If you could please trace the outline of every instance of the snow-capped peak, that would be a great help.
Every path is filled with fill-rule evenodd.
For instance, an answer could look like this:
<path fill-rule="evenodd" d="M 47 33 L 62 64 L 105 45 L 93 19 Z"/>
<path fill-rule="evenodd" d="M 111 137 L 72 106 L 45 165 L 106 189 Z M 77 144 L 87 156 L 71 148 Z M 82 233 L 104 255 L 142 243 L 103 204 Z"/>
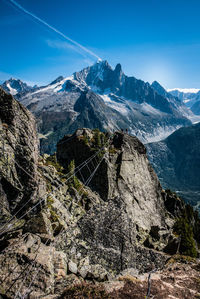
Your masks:
<path fill-rule="evenodd" d="M 167 89 L 168 92 L 174 91 L 178 91 L 184 93 L 198 93 L 200 90 L 200 89 L 194 88 L 175 88 L 171 89 Z"/>
<path fill-rule="evenodd" d="M 26 83 L 18 79 L 13 78 L 9 78 L 11 79 L 7 80 L 1 85 L 5 91 L 6 90 L 9 93 L 13 95 L 15 95 L 19 93 L 20 92 L 28 91 L 33 88 L 32 87 L 27 85 Z"/>
<path fill-rule="evenodd" d="M 61 76 L 59 77 L 48 85 L 39 89 L 32 93 L 33 94 L 35 94 L 45 92 L 51 91 L 54 92 L 58 92 L 63 90 L 66 82 L 70 80 L 73 80 L 74 78 L 73 74 L 72 76 L 68 77 L 65 78 Z"/>

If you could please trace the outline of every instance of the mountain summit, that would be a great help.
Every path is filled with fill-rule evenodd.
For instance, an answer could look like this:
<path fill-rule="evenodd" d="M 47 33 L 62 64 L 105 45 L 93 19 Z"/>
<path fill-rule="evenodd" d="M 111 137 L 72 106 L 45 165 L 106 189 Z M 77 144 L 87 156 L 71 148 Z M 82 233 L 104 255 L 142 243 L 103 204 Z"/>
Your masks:
<path fill-rule="evenodd" d="M 119 63 L 113 70 L 107 61 L 98 61 L 98 62 L 66 78 L 60 76 L 48 85 L 32 90 L 24 91 L 17 94 L 18 99 L 34 114 L 37 120 L 41 141 L 41 152 L 54 152 L 57 141 L 67 133 L 72 133 L 75 129 L 86 126 L 92 129 L 96 127 L 102 130 L 114 131 L 112 130 L 128 129 L 129 133 L 136 136 L 143 142 L 158 141 L 166 137 L 181 126 L 190 125 L 191 121 L 189 119 L 191 112 L 176 98 L 169 94 L 157 83 L 151 85 L 133 77 L 129 77 L 125 75 Z M 82 108 L 77 110 L 77 106 Z"/>
<path fill-rule="evenodd" d="M 10 78 L 10 79 L 6 81 L 1 85 L 4 90 L 13 95 L 17 95 L 16 94 L 30 91 L 33 87 L 29 86 L 24 82 L 18 79 L 12 78 Z"/>

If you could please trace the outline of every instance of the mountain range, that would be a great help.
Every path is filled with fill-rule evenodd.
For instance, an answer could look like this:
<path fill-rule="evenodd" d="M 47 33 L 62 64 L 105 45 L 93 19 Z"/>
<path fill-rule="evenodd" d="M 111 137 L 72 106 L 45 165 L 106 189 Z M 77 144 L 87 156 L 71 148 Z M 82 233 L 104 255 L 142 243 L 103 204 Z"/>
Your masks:
<path fill-rule="evenodd" d="M 11 79 L 7 80 L 1 85 L 4 90 L 9 93 L 13 95 L 17 95 L 17 94 L 26 92 L 31 91 L 31 90 L 36 88 L 36 86 L 33 87 L 29 86 L 24 82 L 19 79 L 9 78 Z"/>
<path fill-rule="evenodd" d="M 61 76 L 46 86 L 32 88 L 19 82 L 19 80 L 8 80 L 2 85 L 4 89 L 11 87 L 10 94 L 15 90 L 15 97 L 35 115 L 39 132 L 41 147 L 41 152 L 54 153 L 57 141 L 66 134 L 72 133 L 77 129 L 81 127 L 98 128 L 104 131 L 108 130 L 111 131 L 123 129 L 127 129 L 130 134 L 137 136 L 143 143 L 158 141 L 163 139 L 179 128 L 183 126 L 191 125 L 193 114 L 185 105 L 181 100 L 167 92 L 156 80 L 152 85 L 136 78 L 126 76 L 122 70 L 121 65 L 117 64 L 113 70 L 107 61 L 98 61 L 97 63 L 73 74 L 72 76 L 65 78 Z"/>
<path fill-rule="evenodd" d="M 193 113 L 197 115 L 200 115 L 200 90 L 198 89 L 170 89 L 172 90 L 168 90 L 170 94 L 177 97 L 183 102 L 184 102 L 186 106 L 190 108 Z"/>

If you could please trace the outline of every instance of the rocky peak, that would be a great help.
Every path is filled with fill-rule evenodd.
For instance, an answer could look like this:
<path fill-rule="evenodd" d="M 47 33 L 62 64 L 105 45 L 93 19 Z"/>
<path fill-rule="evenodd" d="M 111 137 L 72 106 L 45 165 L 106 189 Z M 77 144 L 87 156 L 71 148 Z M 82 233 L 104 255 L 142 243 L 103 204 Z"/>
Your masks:
<path fill-rule="evenodd" d="M 79 81 L 84 80 L 88 86 L 89 86 L 93 89 L 98 88 L 99 92 L 103 92 L 107 89 L 109 89 L 112 91 L 116 91 L 116 87 L 117 89 L 122 83 L 124 75 L 121 69 L 121 65 L 119 63 L 116 67 L 114 71 L 107 61 L 101 61 L 94 64 L 94 65 L 83 70 L 81 72 L 75 73 L 75 79 Z"/>
<path fill-rule="evenodd" d="M 54 81 L 53 81 L 48 85 L 53 85 L 63 80 L 65 78 L 62 76 L 57 77 Z"/>
<path fill-rule="evenodd" d="M 110 66 L 106 60 L 104 61 L 99 61 L 93 65 L 86 68 L 85 68 L 79 72 L 74 73 L 74 78 L 79 81 L 83 80 L 84 81 L 89 85 L 93 84 L 92 83 L 91 80 L 99 80 L 103 80 L 104 76 L 104 72 L 105 73 L 110 70 L 112 70 Z M 95 82 L 97 81 L 93 81 Z"/>
<path fill-rule="evenodd" d="M 151 84 L 151 88 L 152 86 L 160 95 L 164 95 L 165 97 L 166 91 L 159 83 L 160 82 L 155 81 Z"/>
<path fill-rule="evenodd" d="M 129 216 L 134 218 L 135 222 L 142 228 L 147 230 L 152 226 L 158 225 L 159 227 L 165 226 L 164 215 L 164 207 L 161 192 L 162 189 L 157 177 L 147 159 L 146 154 L 146 150 L 143 144 L 136 138 L 123 133 L 118 132 L 114 134 L 110 147 L 91 184 L 92 190 L 98 192 L 101 198 L 102 198 L 106 201 L 113 200 L 118 197 L 123 199 L 124 204 L 126 205 Z M 60 146 L 58 143 L 57 153 L 59 162 L 60 160 L 63 166 L 69 163 L 69 157 L 73 156 L 76 165 L 80 164 L 86 157 L 83 153 L 86 152 L 88 156 L 92 154 L 93 146 L 89 143 L 81 145 L 81 140 L 87 136 L 88 140 L 94 139 L 95 132 L 89 131 L 94 136 L 89 138 L 89 134 L 83 133 L 82 137 L 75 137 L 70 144 L 64 142 Z M 83 157 L 79 156 L 81 151 Z M 80 152 L 76 149 L 79 147 Z M 86 172 L 83 176 L 87 176 Z"/>
<path fill-rule="evenodd" d="M 115 72 L 118 73 L 120 73 L 122 70 L 121 64 L 119 63 L 118 63 L 115 68 Z"/>
<path fill-rule="evenodd" d="M 151 84 L 151 88 L 152 88 L 160 95 L 164 97 L 169 99 L 174 100 L 174 101 L 179 103 L 180 102 L 179 98 L 174 96 L 170 93 L 166 91 L 164 87 L 160 85 L 160 83 L 156 81 L 155 81 Z"/>
<path fill-rule="evenodd" d="M 22 92 L 28 91 L 32 89 L 32 87 L 27 85 L 26 83 L 21 81 L 21 80 L 13 78 L 10 78 L 10 79 L 6 81 L 1 85 L 4 90 L 13 95 L 15 95 Z"/>

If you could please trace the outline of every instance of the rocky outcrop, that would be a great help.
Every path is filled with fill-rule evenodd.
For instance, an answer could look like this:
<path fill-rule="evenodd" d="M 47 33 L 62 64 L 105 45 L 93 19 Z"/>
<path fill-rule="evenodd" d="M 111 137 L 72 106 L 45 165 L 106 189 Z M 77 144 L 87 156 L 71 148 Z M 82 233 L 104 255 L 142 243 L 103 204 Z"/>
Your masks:
<path fill-rule="evenodd" d="M 172 246 L 169 250 L 169 245 L 177 243 L 176 252 L 181 248 L 178 235 L 175 235 L 173 229 L 176 216 L 181 217 L 184 207 L 177 203 L 178 199 L 172 195 L 174 204 L 169 204 L 169 196 L 161 187 L 157 177 L 147 159 L 145 146 L 136 138 L 119 132 L 112 135 L 103 133 L 97 130 L 81 129 L 71 136 L 65 136 L 57 145 L 57 155 L 38 157 L 38 148 L 36 136 L 34 119 L 29 112 L 9 95 L 1 90 L 0 105 L 0 113 L 2 124 L 1 146 L 3 153 L 0 166 L 1 172 L 1 196 L 2 208 L 0 214 L 2 221 L 0 228 L 0 294 L 5 298 L 58 298 L 66 287 L 91 281 L 100 284 L 110 281 L 128 271 L 139 275 L 155 269 L 162 269 L 169 258 L 169 252 L 173 254 Z M 187 222 L 191 221 L 196 223 L 196 218 L 187 217 Z M 180 235 L 180 229 L 177 225 L 176 233 Z M 88 164 L 80 164 L 89 158 Z M 197 246 L 192 238 L 193 247 Z"/>
<path fill-rule="evenodd" d="M 23 214 L 25 210 L 21 207 L 27 202 L 29 202 L 28 207 L 30 207 L 33 203 L 39 199 L 39 192 L 42 196 L 42 191 L 39 185 L 39 177 L 37 172 L 38 154 L 38 142 L 36 132 L 35 122 L 32 114 L 11 96 L 7 94 L 0 87 L 0 164 L 1 168 L 0 177 L 1 211 L 1 223 L 2 223 L 11 216 L 15 214 L 15 212 L 21 208 L 20 214 Z M 23 172 L 21 166 L 25 170 Z"/>
<path fill-rule="evenodd" d="M 199 274 L 199 264 L 197 264 L 193 261 L 186 258 L 180 258 L 176 257 L 173 259 L 169 260 L 165 269 L 154 272 L 153 271 L 149 277 L 149 274 L 139 275 L 132 270 L 122 273 L 117 280 L 99 284 L 85 283 L 75 284 L 66 288 L 62 295 L 59 298 L 69 299 L 74 298 L 87 298 L 91 294 L 93 299 L 115 299 L 113 298 L 121 299 L 125 298 L 136 299 L 146 298 L 146 297 L 158 299 L 158 298 L 167 299 L 175 298 L 173 299 L 186 298 L 184 299 L 198 298 L 200 293 Z"/>
<path fill-rule="evenodd" d="M 146 150 L 144 146 L 136 137 L 132 137 L 127 134 L 117 133 L 114 136 L 108 151 L 105 156 L 105 158 L 100 166 L 93 179 L 91 185 L 92 190 L 97 192 L 104 201 L 113 200 L 116 198 L 123 198 L 123 201 L 126 206 L 126 210 L 130 219 L 134 219 L 134 223 L 145 230 L 145 229 L 149 230 L 153 226 L 157 225 L 161 227 L 165 225 L 165 217 L 163 200 L 161 193 L 162 189 L 157 177 L 147 159 L 146 154 Z M 94 137 L 94 136 L 90 130 L 84 129 L 86 130 L 78 130 L 76 134 L 82 134 L 82 136 L 74 136 L 74 139 L 69 142 L 67 137 L 58 143 L 57 152 L 58 161 L 63 165 L 68 165 L 72 158 L 75 160 L 75 166 L 81 163 L 92 154 L 93 148 L 90 142 Z M 88 176 L 88 170 L 83 172 L 83 176 Z M 84 143 L 83 137 L 88 140 L 88 143 Z"/>

